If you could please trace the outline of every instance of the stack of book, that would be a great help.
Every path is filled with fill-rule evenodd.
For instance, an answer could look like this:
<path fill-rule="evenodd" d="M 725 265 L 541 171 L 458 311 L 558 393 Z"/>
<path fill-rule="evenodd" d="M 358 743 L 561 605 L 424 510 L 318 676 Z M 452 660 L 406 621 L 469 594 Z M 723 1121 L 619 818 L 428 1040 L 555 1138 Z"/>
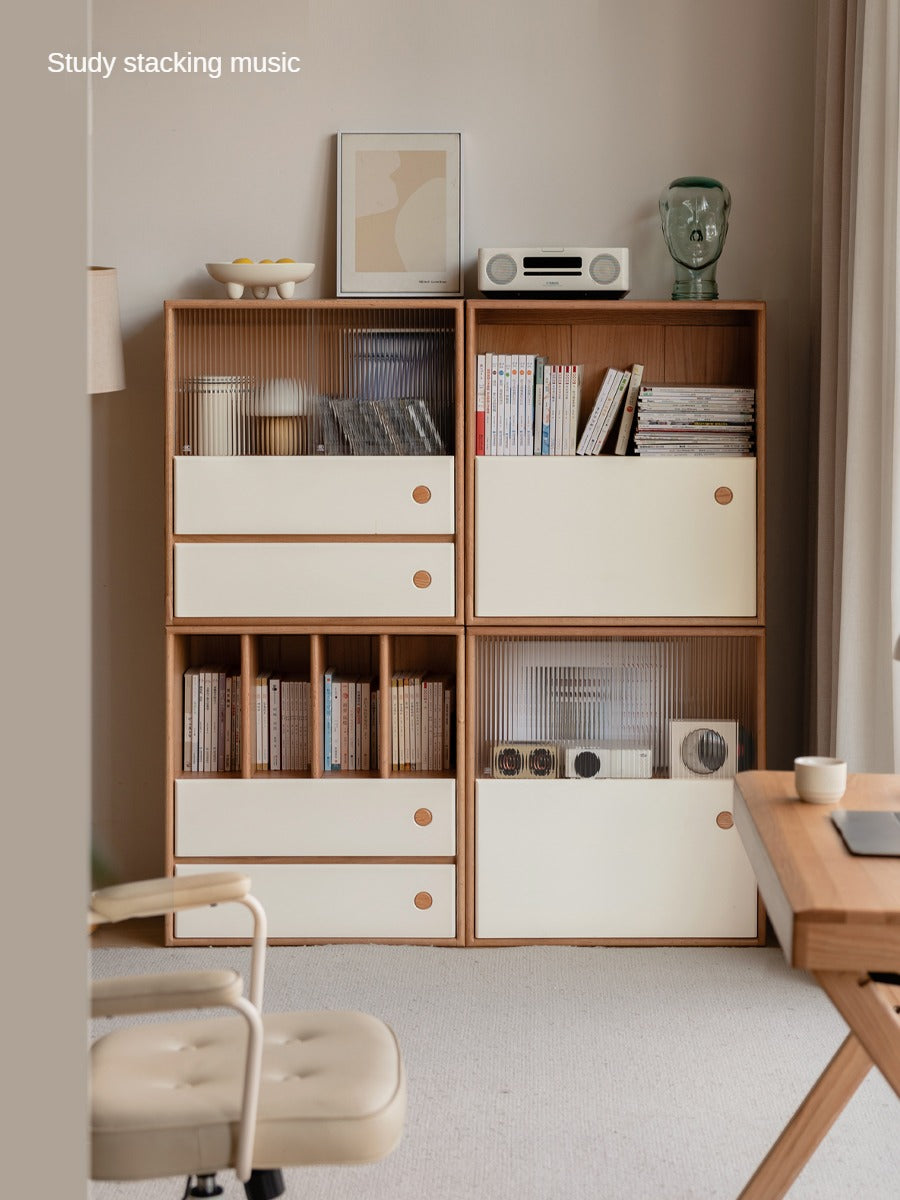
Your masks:
<path fill-rule="evenodd" d="M 240 675 L 216 666 L 190 668 L 184 672 L 183 768 L 184 772 L 209 772 L 236 771 L 240 769 L 241 755 L 241 692 Z"/>
<path fill-rule="evenodd" d="M 640 455 L 687 455 L 748 456 L 753 453 L 755 389 L 723 386 L 683 386 L 653 385 L 640 388 L 635 435 L 635 452 Z"/>
<path fill-rule="evenodd" d="M 339 673 L 331 666 L 324 673 L 323 694 L 324 741 L 324 768 L 326 772 L 376 770 L 378 765 L 378 688 L 372 678 Z"/>
<path fill-rule="evenodd" d="M 550 364 L 545 356 L 533 354 L 502 354 L 484 353 L 476 356 L 476 410 L 475 435 L 477 455 L 531 456 L 536 455 L 570 455 L 575 453 L 584 366 L 575 364 Z"/>
<path fill-rule="evenodd" d="M 256 748 L 254 767 L 258 771 L 308 771 L 310 767 L 310 686 L 308 681 L 283 677 L 264 670 L 256 678 L 254 687 Z"/>
<path fill-rule="evenodd" d="M 576 454 L 586 456 L 599 455 L 606 445 L 621 413 L 614 453 L 624 455 L 627 451 L 636 403 L 636 399 L 641 382 L 644 368 L 642 364 L 634 364 L 630 370 L 607 369 L 576 449 Z"/>
<path fill-rule="evenodd" d="M 393 674 L 391 682 L 392 769 L 396 771 L 448 771 L 451 764 L 451 743 L 454 721 L 454 684 L 450 677 L 428 673 L 399 671 Z"/>

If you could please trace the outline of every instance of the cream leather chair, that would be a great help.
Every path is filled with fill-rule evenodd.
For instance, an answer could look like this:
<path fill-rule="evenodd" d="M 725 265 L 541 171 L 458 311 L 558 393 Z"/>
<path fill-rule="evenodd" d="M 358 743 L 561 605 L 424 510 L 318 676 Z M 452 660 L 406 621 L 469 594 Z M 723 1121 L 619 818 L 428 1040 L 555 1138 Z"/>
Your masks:
<path fill-rule="evenodd" d="M 92 894 L 89 927 L 130 918 L 154 916 L 208 904 L 241 903 L 252 911 L 254 922 L 249 995 L 244 997 L 242 977 L 233 970 L 188 971 L 94 981 L 92 988 L 92 1016 L 121 1017 L 172 1011 L 228 1007 L 235 1015 L 162 1022 L 152 1020 L 113 1029 L 94 1042 L 91 1052 L 91 1101 L 92 1179 L 132 1180 L 188 1175 L 185 1196 L 217 1196 L 216 1172 L 234 1169 L 250 1200 L 266 1200 L 284 1193 L 282 1168 L 306 1165 L 370 1163 L 388 1154 L 401 1138 L 406 1104 L 405 1075 L 394 1034 L 385 1024 L 369 1014 L 341 1011 L 261 1013 L 266 933 L 265 912 L 250 892 L 250 878 L 235 871 L 201 875 L 145 881 L 98 890 Z"/>

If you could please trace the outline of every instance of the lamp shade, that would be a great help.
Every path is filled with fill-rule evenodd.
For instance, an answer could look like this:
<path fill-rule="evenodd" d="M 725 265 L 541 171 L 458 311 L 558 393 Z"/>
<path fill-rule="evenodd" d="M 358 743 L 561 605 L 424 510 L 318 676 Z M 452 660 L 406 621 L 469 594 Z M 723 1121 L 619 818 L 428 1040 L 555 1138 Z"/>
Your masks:
<path fill-rule="evenodd" d="M 122 390 L 125 386 L 124 365 L 118 299 L 116 268 L 88 267 L 88 301 L 87 305 L 88 343 L 88 393 L 93 394 Z"/>

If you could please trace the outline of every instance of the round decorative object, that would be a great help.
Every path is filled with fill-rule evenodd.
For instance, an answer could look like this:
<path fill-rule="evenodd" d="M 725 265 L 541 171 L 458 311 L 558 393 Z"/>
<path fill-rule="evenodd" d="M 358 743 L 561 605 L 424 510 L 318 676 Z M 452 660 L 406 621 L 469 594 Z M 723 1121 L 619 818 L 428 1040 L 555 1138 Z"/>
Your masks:
<path fill-rule="evenodd" d="M 612 254 L 600 254 L 595 257 L 590 264 L 589 271 L 592 279 L 600 285 L 609 286 L 615 281 L 620 272 L 620 263 Z"/>
<path fill-rule="evenodd" d="M 418 570 L 413 577 L 413 583 L 417 588 L 424 589 L 430 586 L 432 582 L 432 576 L 427 570 Z"/>
<path fill-rule="evenodd" d="M 717 503 L 721 505 L 726 505 L 731 503 L 733 499 L 733 492 L 728 486 L 722 486 L 717 488 L 714 494 L 714 497 Z"/>
<path fill-rule="evenodd" d="M 727 187 L 718 180 L 700 176 L 685 176 L 673 180 L 659 198 L 659 209 L 664 237 L 675 266 L 675 281 L 672 293 L 672 299 L 709 300 L 718 298 L 716 275 L 717 263 L 723 249 L 727 231 L 731 197 Z"/>
<path fill-rule="evenodd" d="M 723 829 L 731 829 L 734 823 L 732 813 L 726 810 L 718 812 L 716 819 L 716 824 Z"/>
<path fill-rule="evenodd" d="M 216 281 L 225 284 L 229 298 L 240 299 L 248 288 L 256 299 L 265 299 L 271 287 L 275 287 L 279 298 L 290 299 L 294 293 L 295 284 L 305 281 L 315 270 L 315 263 L 287 262 L 268 263 L 234 262 L 229 263 L 216 262 L 205 264 L 209 274 Z"/>
<path fill-rule="evenodd" d="M 682 747 L 682 758 L 685 766 L 695 775 L 711 775 L 722 768 L 727 758 L 728 748 L 726 740 L 721 733 L 713 729 L 703 728 L 692 731 L 684 740 Z"/>
<path fill-rule="evenodd" d="M 426 808 L 419 808 L 414 815 L 414 820 L 416 824 L 423 827 L 427 826 L 432 822 L 433 818 L 431 811 Z"/>
<path fill-rule="evenodd" d="M 415 906 L 421 910 L 427 910 L 433 905 L 433 897 L 428 893 L 423 891 L 416 894 L 414 901 Z"/>
<path fill-rule="evenodd" d="M 412 497 L 417 504 L 424 504 L 430 501 L 432 494 L 430 489 L 425 485 L 417 485 L 412 492 Z"/>

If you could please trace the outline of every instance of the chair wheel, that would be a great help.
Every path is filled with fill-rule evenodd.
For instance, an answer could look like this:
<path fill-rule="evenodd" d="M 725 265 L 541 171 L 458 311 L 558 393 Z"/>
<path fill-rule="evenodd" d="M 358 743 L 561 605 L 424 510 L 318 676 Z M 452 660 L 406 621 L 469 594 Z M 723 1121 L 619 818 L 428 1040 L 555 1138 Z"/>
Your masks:
<path fill-rule="evenodd" d="M 267 1169 L 263 1170 L 253 1170 L 249 1179 L 244 1184 L 247 1200 L 273 1200 L 284 1193 L 285 1189 L 282 1171 L 278 1169 Z"/>

